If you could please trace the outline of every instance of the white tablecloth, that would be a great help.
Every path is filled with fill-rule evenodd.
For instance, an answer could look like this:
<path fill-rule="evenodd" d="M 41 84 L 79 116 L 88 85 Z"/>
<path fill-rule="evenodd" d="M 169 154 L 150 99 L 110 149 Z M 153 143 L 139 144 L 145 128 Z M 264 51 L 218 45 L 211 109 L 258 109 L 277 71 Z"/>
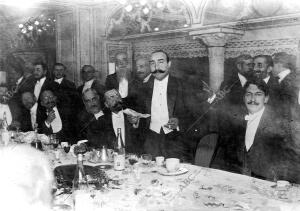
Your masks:
<path fill-rule="evenodd" d="M 214 169 L 205 168 L 187 164 L 181 164 L 183 168 L 188 168 L 188 172 L 182 175 L 174 176 L 164 176 L 156 172 L 157 167 L 148 167 L 142 164 L 139 169 L 141 173 L 139 179 L 133 172 L 127 171 L 115 171 L 112 169 L 106 171 L 109 177 L 121 180 L 123 184 L 117 187 L 121 189 L 108 189 L 104 191 L 91 191 L 92 203 L 96 209 L 126 211 L 139 210 L 173 210 L 177 211 L 182 210 L 214 210 L 218 211 L 225 210 L 242 210 L 246 211 L 253 210 L 268 210 L 293 210 L 299 210 L 300 206 L 296 208 L 300 200 L 300 190 L 297 186 L 292 186 L 287 193 L 285 199 L 279 197 L 278 190 L 274 187 L 274 183 L 245 176 Z M 70 155 L 68 157 L 60 156 L 60 164 L 57 160 L 53 162 L 54 166 L 76 163 L 76 159 Z M 56 203 L 63 203 L 72 204 L 72 198 L 68 195 L 62 195 L 56 199 Z M 93 166 L 98 165 L 85 161 L 84 164 Z"/>

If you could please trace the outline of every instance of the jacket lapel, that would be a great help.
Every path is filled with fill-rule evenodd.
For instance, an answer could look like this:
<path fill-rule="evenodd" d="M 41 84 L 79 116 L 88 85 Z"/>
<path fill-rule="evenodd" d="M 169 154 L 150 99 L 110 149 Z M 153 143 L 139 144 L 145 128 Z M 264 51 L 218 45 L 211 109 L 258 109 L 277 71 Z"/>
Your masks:
<path fill-rule="evenodd" d="M 169 117 L 172 117 L 173 115 L 175 103 L 178 89 L 177 79 L 169 75 L 168 83 L 167 88 L 167 101 L 168 107 Z"/>

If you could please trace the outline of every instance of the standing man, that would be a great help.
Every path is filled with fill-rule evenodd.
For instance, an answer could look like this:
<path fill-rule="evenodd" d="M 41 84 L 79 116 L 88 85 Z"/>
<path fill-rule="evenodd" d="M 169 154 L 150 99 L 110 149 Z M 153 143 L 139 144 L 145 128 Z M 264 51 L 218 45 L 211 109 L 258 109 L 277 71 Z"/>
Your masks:
<path fill-rule="evenodd" d="M 77 109 L 78 104 L 80 104 L 81 99 L 80 99 L 74 83 L 66 79 L 65 76 L 66 68 L 64 64 L 60 63 L 55 63 L 54 66 L 53 70 L 54 78 L 54 82 L 57 83 L 58 88 L 57 93 L 58 97 L 62 107 L 67 107 L 71 109 L 75 112 L 77 112 L 76 107 Z M 74 121 L 76 120 L 74 117 Z"/>
<path fill-rule="evenodd" d="M 120 94 L 123 99 L 127 97 L 128 95 L 128 85 L 130 78 L 130 74 L 128 58 L 127 54 L 123 52 L 118 52 L 115 56 L 116 72 L 113 74 L 107 76 L 105 84 L 106 90 L 109 90 L 114 89 L 118 90 Z"/>
<path fill-rule="evenodd" d="M 101 100 L 103 99 L 105 88 L 100 82 L 100 81 L 96 79 L 95 70 L 95 68 L 91 65 L 84 65 L 81 69 L 81 76 L 83 83 L 83 85 L 79 86 L 77 89 L 79 96 L 82 96 L 82 93 L 86 90 L 90 88 L 91 88 L 97 91 L 98 95 L 99 95 Z M 84 105 L 82 101 L 78 107 L 78 110 L 82 110 L 84 107 Z M 101 102 L 101 105 L 103 105 L 103 102 Z"/>
<path fill-rule="evenodd" d="M 152 115 L 147 124 L 148 131 L 144 147 L 146 152 L 151 154 L 155 157 L 161 155 L 167 157 L 181 157 L 182 150 L 179 146 L 183 143 L 180 137 L 180 131 L 183 132 L 191 122 L 187 107 L 186 106 L 184 88 L 182 82 L 178 79 L 170 75 L 170 70 L 171 62 L 167 53 L 161 50 L 151 53 L 150 66 L 152 75 L 149 80 L 145 85 L 143 92 L 145 96 L 146 112 Z"/>

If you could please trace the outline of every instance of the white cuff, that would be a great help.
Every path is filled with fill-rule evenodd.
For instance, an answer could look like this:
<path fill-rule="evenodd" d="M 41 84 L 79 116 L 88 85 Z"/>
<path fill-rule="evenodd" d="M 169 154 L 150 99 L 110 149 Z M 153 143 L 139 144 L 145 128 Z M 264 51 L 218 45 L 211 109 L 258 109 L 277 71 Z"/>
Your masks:
<path fill-rule="evenodd" d="M 212 97 L 208 98 L 207 102 L 211 104 L 214 100 L 216 98 L 216 94 L 214 93 Z"/>
<path fill-rule="evenodd" d="M 50 128 L 50 124 L 48 124 L 45 120 L 45 125 L 49 128 Z"/>

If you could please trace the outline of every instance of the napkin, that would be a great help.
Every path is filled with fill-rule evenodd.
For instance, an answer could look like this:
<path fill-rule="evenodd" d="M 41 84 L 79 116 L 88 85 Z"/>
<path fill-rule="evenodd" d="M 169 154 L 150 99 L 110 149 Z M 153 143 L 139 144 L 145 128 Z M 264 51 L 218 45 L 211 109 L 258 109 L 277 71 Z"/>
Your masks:
<path fill-rule="evenodd" d="M 128 115 L 130 115 L 136 117 L 143 118 L 147 118 L 151 116 L 150 114 L 143 114 L 135 111 L 131 109 L 126 108 L 128 109 L 123 110 L 123 114 L 124 113 Z"/>

